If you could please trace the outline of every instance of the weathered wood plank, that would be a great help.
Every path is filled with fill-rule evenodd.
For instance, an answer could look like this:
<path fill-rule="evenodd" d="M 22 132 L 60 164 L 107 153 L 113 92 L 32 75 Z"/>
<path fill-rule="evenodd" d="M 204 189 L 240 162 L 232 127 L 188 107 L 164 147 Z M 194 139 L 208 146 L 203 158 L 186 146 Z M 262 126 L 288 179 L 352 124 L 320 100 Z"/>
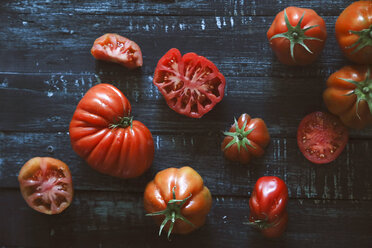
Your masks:
<path fill-rule="evenodd" d="M 248 198 L 234 197 L 214 197 L 213 206 L 206 223 L 201 229 L 186 236 L 175 235 L 170 243 L 165 236 L 157 237 L 158 228 L 149 217 L 144 216 L 142 194 L 127 194 L 119 192 L 85 192 L 77 191 L 72 205 L 62 214 L 55 216 L 47 216 L 37 213 L 26 205 L 18 191 L 12 190 L 0 190 L 0 201 L 8 204 L 0 204 L 0 217 L 4 220 L 0 224 L 0 245 L 6 246 L 69 247 L 188 247 L 239 247 L 244 245 L 251 247 L 370 247 L 372 243 L 372 237 L 369 233 L 372 229 L 372 201 L 332 201 L 310 200 L 290 200 L 288 205 L 289 223 L 286 233 L 278 240 L 274 241 L 266 240 L 256 231 L 244 223 L 248 221 L 249 211 Z"/>
<path fill-rule="evenodd" d="M 253 1 L 242 0 L 244 1 L 233 0 L 229 1 L 221 0 L 205 1 L 207 0 L 189 1 L 176 1 L 172 0 L 158 1 L 122 1 L 110 0 L 103 3 L 91 0 L 87 1 L 73 1 L 69 0 L 47 1 L 39 0 L 31 1 L 25 0 L 13 2 L 15 1 L 2 1 L 0 5 L 3 11 L 20 14 L 28 14 L 43 13 L 47 14 L 64 13 L 69 13 L 72 15 L 133 15 L 155 15 L 159 16 L 166 15 L 175 15 L 180 16 L 184 15 L 195 16 L 200 15 L 204 16 L 211 15 L 230 15 L 239 16 L 274 15 L 285 7 L 293 5 L 293 1 L 288 0 L 276 1 L 267 0 Z M 332 0 L 333 1 L 318 0 L 312 1 L 300 0 L 294 5 L 306 8 L 312 8 L 321 15 L 339 15 L 344 8 L 349 5 L 352 1 Z"/>
<path fill-rule="evenodd" d="M 368 163 L 372 158 L 370 151 L 372 144 L 372 140 L 351 140 L 344 151 L 337 160 L 328 165 L 313 165 L 304 158 L 299 150 L 295 139 L 273 139 L 266 151 L 266 155 L 262 159 L 254 160 L 248 167 L 226 161 L 220 149 L 222 138 L 220 134 L 190 135 L 186 134 L 172 135 L 154 135 L 155 147 L 155 157 L 153 165 L 149 171 L 137 179 L 123 180 L 99 174 L 82 161 L 71 149 L 68 133 L 0 133 L 0 150 L 2 154 L 0 161 L 0 188 L 18 188 L 17 176 L 20 169 L 25 162 L 32 157 L 39 156 L 51 156 L 61 159 L 69 165 L 72 173 L 75 188 L 85 190 L 102 190 L 132 192 L 142 192 L 147 184 L 158 171 L 171 167 L 192 166 L 200 173 L 213 194 L 218 195 L 249 195 L 257 179 L 265 175 L 273 175 L 284 179 L 288 186 L 291 198 L 349 199 L 372 200 L 372 190 L 370 176 L 372 172 L 372 168 Z"/>
<path fill-rule="evenodd" d="M 89 52 L 94 40 L 105 32 L 116 32 L 135 40 L 142 48 L 144 59 L 144 66 L 136 73 L 140 74 L 153 75 L 154 69 L 160 57 L 172 47 L 178 47 L 182 53 L 195 52 L 206 57 L 215 63 L 225 76 L 234 76 L 293 77 L 325 77 L 349 62 L 343 57 L 334 37 L 334 24 L 337 17 L 326 17 L 327 27 L 329 35 L 324 51 L 318 61 L 310 66 L 302 67 L 289 67 L 280 64 L 273 54 L 266 37 L 266 32 L 274 17 L 189 17 L 139 16 L 134 18 L 130 16 L 88 16 L 82 15 L 72 16 L 67 19 L 64 15 L 57 15 L 52 18 L 47 15 L 27 15 L 29 24 L 24 25 L 21 16 L 7 17 L 0 17 L 0 21 L 4 23 L 0 28 L 0 40 L 4 40 L 0 50 L 0 57 L 8 58 L 0 61 L 1 72 L 63 72 L 72 73 L 91 72 L 104 70 L 111 71 L 122 71 L 123 68 L 110 66 L 102 67 L 96 64 L 94 59 Z M 18 42 L 6 42 L 8 37 L 11 37 Z M 83 22 L 85 25 L 76 25 Z"/>
<path fill-rule="evenodd" d="M 295 137 L 299 121 L 307 114 L 314 111 L 325 109 L 321 95 L 325 87 L 325 78 L 311 79 L 311 86 L 305 85 L 309 82 L 307 78 L 292 78 L 248 77 L 232 77 L 228 79 L 224 99 L 209 113 L 201 119 L 197 120 L 179 115 L 167 106 L 161 94 L 153 84 L 151 76 L 138 75 L 134 72 L 117 72 L 113 74 L 107 72 L 103 74 L 96 74 L 86 73 L 69 75 L 53 74 L 32 74 L 28 75 L 12 74 L 0 74 L 0 98 L 2 102 L 0 109 L 0 131 L 64 132 L 68 131 L 69 123 L 77 104 L 86 91 L 98 82 L 113 83 L 127 96 L 133 106 L 133 114 L 148 126 L 153 133 L 177 133 L 181 130 L 187 133 L 202 133 L 209 132 L 218 133 L 230 126 L 234 116 L 237 117 L 245 111 L 254 117 L 260 117 L 265 120 L 273 137 Z M 361 131 L 351 131 L 351 138 L 372 138 L 372 127 Z"/>

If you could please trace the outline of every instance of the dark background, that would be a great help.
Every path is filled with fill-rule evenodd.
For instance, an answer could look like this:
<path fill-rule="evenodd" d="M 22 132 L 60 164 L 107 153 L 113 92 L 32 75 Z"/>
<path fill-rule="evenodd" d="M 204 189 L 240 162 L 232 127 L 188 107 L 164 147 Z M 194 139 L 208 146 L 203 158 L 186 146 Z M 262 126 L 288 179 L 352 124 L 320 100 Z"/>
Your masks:
<path fill-rule="evenodd" d="M 335 39 L 334 26 L 337 17 L 352 1 L 335 0 L 229 1 L 220 0 L 178 1 L 83 0 L 29 1 L 1 0 L 0 8 L 0 246 L 47 247 L 372 247 L 372 207 L 371 166 L 372 128 L 351 132 L 348 146 L 336 161 L 327 165 L 313 165 L 302 156 L 296 144 L 296 130 L 301 119 L 310 112 L 325 109 L 322 99 L 326 79 L 332 73 L 350 62 L 343 57 Z M 87 90 L 99 81 L 116 85 L 131 101 L 135 118 L 146 124 L 153 134 L 156 149 L 154 163 L 150 170 L 138 179 L 122 180 L 103 175 L 93 170 L 72 151 L 69 140 L 68 126 L 76 105 Z M 213 196 L 213 206 L 205 226 L 186 237 L 174 235 L 170 243 L 164 235 L 157 237 L 158 229 L 150 217 L 145 217 L 142 194 L 147 183 L 162 169 L 190 165 L 200 173 Z M 212 60 L 226 77 L 226 90 L 224 100 L 200 120 L 182 116 L 169 109 L 162 96 L 152 82 L 153 71 L 159 58 L 172 47 L 180 48 L 181 53 L 195 52 Z M 266 33 L 276 13 L 293 4 L 299 7 L 313 8 L 327 23 L 328 38 L 325 48 L 317 62 L 307 67 L 288 67 L 280 64 L 273 55 L 266 38 Z M 76 194 L 72 205 L 62 214 L 54 216 L 43 215 L 29 208 L 20 194 L 17 179 L 18 172 L 25 162 L 34 156 L 49 156 L 64 160 L 71 169 Z M 285 180 L 289 189 L 289 225 L 283 237 L 274 241 L 266 240 L 256 231 L 246 225 L 249 213 L 248 200 L 256 180 L 263 175 L 275 175 Z M 245 166 L 225 161 L 220 150 L 222 131 L 228 129 L 234 119 L 244 112 L 263 118 L 267 123 L 272 139 L 264 157 Z M 94 40 L 106 32 L 115 32 L 134 40 L 141 46 L 145 63 L 141 69 L 130 71 L 118 65 L 95 61 L 89 52 Z"/>

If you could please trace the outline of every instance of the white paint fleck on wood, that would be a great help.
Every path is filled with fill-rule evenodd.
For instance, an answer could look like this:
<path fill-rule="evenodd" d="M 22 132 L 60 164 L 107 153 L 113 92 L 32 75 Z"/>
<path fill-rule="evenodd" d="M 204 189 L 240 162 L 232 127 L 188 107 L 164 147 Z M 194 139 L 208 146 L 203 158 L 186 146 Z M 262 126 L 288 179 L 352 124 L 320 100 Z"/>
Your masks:
<path fill-rule="evenodd" d="M 221 29 L 221 21 L 220 17 L 216 16 L 216 24 L 219 29 Z"/>

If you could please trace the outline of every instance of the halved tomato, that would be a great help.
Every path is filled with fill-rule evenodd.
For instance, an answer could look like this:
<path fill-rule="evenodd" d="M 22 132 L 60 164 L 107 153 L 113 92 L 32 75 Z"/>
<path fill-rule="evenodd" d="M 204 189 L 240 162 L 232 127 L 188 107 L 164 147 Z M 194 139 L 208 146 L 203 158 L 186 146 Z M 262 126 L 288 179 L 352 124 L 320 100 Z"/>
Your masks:
<path fill-rule="evenodd" d="M 337 116 L 322 112 L 315 112 L 306 116 L 300 123 L 297 133 L 297 141 L 300 149 L 304 156 L 310 161 L 317 164 L 322 164 L 331 162 L 339 156 L 345 147 L 348 141 L 348 130 Z"/>
<path fill-rule="evenodd" d="M 211 110 L 217 103 L 221 101 L 224 95 L 225 79 L 216 66 L 209 60 L 194 53 L 187 53 L 183 57 L 178 49 L 174 48 L 166 53 L 159 61 L 156 68 L 153 81 L 163 95 L 169 107 L 178 113 L 194 118 L 199 118 Z"/>
<path fill-rule="evenodd" d="M 96 39 L 91 49 L 91 53 L 96 59 L 103 60 L 111 62 L 118 63 L 130 69 L 141 67 L 143 63 L 142 54 L 140 47 L 133 41 L 126 38 L 117 34 L 108 33 Z"/>
<path fill-rule="evenodd" d="M 73 189 L 70 171 L 67 165 L 63 161 L 48 157 L 36 157 L 31 159 L 24 165 L 20 171 L 18 178 L 22 195 L 29 206 L 35 210 L 47 214 L 59 214 L 69 206 L 73 198 Z"/>

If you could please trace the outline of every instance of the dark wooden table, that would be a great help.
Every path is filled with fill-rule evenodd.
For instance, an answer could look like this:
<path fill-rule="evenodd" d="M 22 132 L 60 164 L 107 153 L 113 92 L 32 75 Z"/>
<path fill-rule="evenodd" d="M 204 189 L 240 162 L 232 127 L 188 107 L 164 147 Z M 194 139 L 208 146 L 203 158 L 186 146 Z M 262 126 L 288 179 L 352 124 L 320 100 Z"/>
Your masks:
<path fill-rule="evenodd" d="M 0 5 L 0 240 L 1 247 L 199 247 L 372 247 L 372 128 L 351 132 L 350 140 L 345 150 L 336 161 L 328 165 L 313 165 L 302 156 L 296 145 L 296 131 L 300 120 L 308 113 L 325 109 L 322 98 L 326 77 L 349 62 L 342 56 L 335 39 L 334 24 L 339 13 L 353 1 L 340 0 L 326 1 L 315 0 L 249 1 L 201 0 L 197 1 L 67 0 L 35 0 L 29 1 L 1 0 Z M 147 125 L 153 134 L 156 149 L 154 162 L 150 170 L 138 179 L 122 180 L 103 175 L 93 170 L 72 151 L 69 140 L 68 126 L 76 105 L 87 90 L 100 81 L 116 85 L 131 101 L 135 117 Z M 192 166 L 200 173 L 213 195 L 213 206 L 205 226 L 188 236 L 174 236 L 169 243 L 165 236 L 157 237 L 158 229 L 150 217 L 145 217 L 142 194 L 146 185 L 158 171 L 170 167 L 180 167 L 187 165 Z M 178 47 L 182 53 L 195 52 L 213 61 L 225 76 L 227 82 L 224 100 L 202 119 L 193 119 L 182 116 L 169 109 L 160 93 L 152 83 L 153 72 L 159 58 L 171 47 Z M 326 20 L 328 35 L 326 46 L 319 60 L 313 65 L 298 68 L 281 65 L 273 55 L 266 38 L 266 33 L 277 12 L 292 4 L 312 8 Z M 27 206 L 19 191 L 17 176 L 22 165 L 29 159 L 36 156 L 49 156 L 64 160 L 71 169 L 76 194 L 72 205 L 60 215 L 49 216 L 38 213 Z M 288 185 L 290 198 L 288 209 L 290 221 L 285 236 L 275 241 L 266 240 L 256 231 L 246 225 L 249 213 L 248 200 L 257 179 L 265 175 L 273 175 L 283 178 Z M 264 157 L 246 166 L 225 161 L 221 152 L 222 130 L 228 129 L 234 119 L 244 112 L 263 118 L 268 125 L 272 139 Z M 93 40 L 106 32 L 115 32 L 134 40 L 141 46 L 145 63 L 141 69 L 130 71 L 117 65 L 95 61 L 90 52 Z"/>

